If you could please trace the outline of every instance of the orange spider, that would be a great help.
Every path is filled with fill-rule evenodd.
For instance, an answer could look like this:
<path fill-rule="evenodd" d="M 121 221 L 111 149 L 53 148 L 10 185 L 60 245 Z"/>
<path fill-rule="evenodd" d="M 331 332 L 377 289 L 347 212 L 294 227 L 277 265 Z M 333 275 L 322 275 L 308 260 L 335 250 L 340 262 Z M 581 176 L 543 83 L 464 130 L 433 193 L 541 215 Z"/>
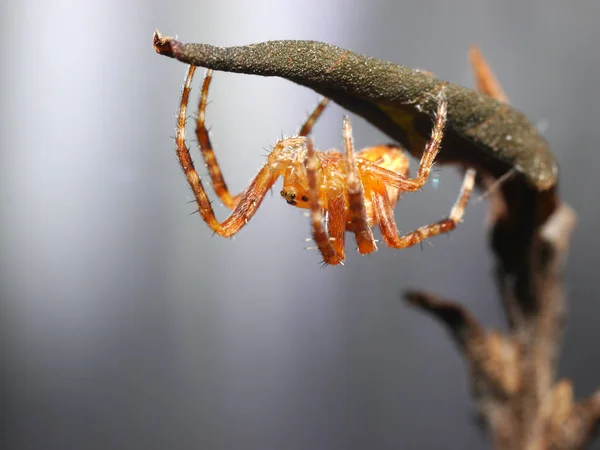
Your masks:
<path fill-rule="evenodd" d="M 210 175 L 213 189 L 223 203 L 233 211 L 222 223 L 217 220 L 200 178 L 195 168 L 185 141 L 186 110 L 195 66 L 189 66 L 181 98 L 176 131 L 177 155 L 198 204 L 198 210 L 204 220 L 215 233 L 224 237 L 231 237 L 248 223 L 279 176 L 284 177 L 281 195 L 290 205 L 310 209 L 313 238 L 323 257 L 324 263 L 334 265 L 343 263 L 345 256 L 345 231 L 354 232 L 359 253 L 366 254 L 378 249 L 371 228 L 379 224 L 386 245 L 395 248 L 406 248 L 432 236 L 452 231 L 460 221 L 474 185 L 475 173 L 473 169 L 467 170 L 459 197 L 447 219 L 421 227 L 403 236 L 398 235 L 393 209 L 402 191 L 415 191 L 421 188 L 427 180 L 439 149 L 446 120 L 447 103 L 442 91 L 439 97 L 437 114 L 431 137 L 422 156 L 416 178 L 408 178 L 409 160 L 404 151 L 395 146 L 379 146 L 367 148 L 354 155 L 350 121 L 344 116 L 343 127 L 345 155 L 338 151 L 315 151 L 311 139 L 307 137 L 328 102 L 323 99 L 301 128 L 298 136 L 279 140 L 269 155 L 266 163 L 244 191 L 234 197 L 230 195 L 214 154 L 205 123 L 205 111 L 212 70 L 208 70 L 204 80 L 198 109 L 196 133 L 201 151 Z"/>

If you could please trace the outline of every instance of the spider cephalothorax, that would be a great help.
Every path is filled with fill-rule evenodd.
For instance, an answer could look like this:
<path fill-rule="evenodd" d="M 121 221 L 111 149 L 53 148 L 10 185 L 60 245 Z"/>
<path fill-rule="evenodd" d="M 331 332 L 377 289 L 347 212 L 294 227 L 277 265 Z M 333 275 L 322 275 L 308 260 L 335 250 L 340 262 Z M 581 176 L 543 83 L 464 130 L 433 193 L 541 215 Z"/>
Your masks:
<path fill-rule="evenodd" d="M 280 176 L 284 179 L 280 194 L 288 204 L 310 210 L 313 238 L 326 264 L 341 264 L 345 258 L 345 232 L 354 232 L 359 253 L 364 254 L 377 250 L 371 228 L 379 224 L 385 244 L 394 248 L 406 248 L 432 236 L 451 231 L 461 219 L 474 184 L 475 172 L 471 169 L 467 170 L 459 197 L 448 218 L 439 222 L 427 225 L 403 236 L 398 235 L 393 209 L 402 191 L 415 191 L 421 188 L 427 180 L 439 149 L 446 120 L 446 101 L 442 89 L 438 97 L 438 110 L 431 137 L 425 148 L 415 179 L 408 177 L 409 162 L 405 152 L 397 146 L 380 146 L 370 147 L 354 154 L 350 122 L 344 117 L 343 130 L 345 153 L 333 150 L 327 152 L 315 151 L 311 140 L 308 136 L 315 122 L 327 104 L 324 98 L 302 127 L 298 136 L 279 140 L 269 155 L 265 164 L 245 190 L 234 197 L 230 195 L 215 157 L 205 124 L 205 112 L 212 70 L 207 71 L 204 81 L 198 110 L 196 134 L 215 192 L 224 204 L 233 211 L 222 223 L 217 220 L 200 178 L 195 169 L 185 142 L 186 109 L 195 66 L 189 66 L 181 100 L 176 137 L 178 157 L 198 204 L 198 211 L 214 233 L 229 238 L 242 229 L 255 213 L 267 193 Z"/>

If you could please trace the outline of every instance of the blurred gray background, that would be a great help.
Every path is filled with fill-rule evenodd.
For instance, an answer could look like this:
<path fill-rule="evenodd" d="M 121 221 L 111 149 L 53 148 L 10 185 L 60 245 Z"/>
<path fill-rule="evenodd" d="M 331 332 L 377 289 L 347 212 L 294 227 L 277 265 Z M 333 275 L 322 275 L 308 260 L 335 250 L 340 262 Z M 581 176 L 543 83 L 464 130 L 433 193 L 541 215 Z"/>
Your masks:
<path fill-rule="evenodd" d="M 600 3 L 596 0 L 408 1 L 144 1 L 6 0 L 1 4 L 0 201 L 0 448 L 5 449 L 384 449 L 489 448 L 478 428 L 462 361 L 440 325 L 400 301 L 407 288 L 422 288 L 461 300 L 492 328 L 505 326 L 491 276 L 492 262 L 485 238 L 486 202 L 473 201 L 459 230 L 415 248 L 397 252 L 382 245 L 374 255 L 361 257 L 350 249 L 346 266 L 321 268 L 319 253 L 304 250 L 310 227 L 301 210 L 287 206 L 274 190 L 245 229 L 230 241 L 215 236 L 194 212 L 189 189 L 176 160 L 172 138 L 185 65 L 155 54 L 150 43 L 155 28 L 189 42 L 238 45 L 273 39 L 316 39 L 416 68 L 427 69 L 454 83 L 473 85 L 465 50 L 478 42 L 514 104 L 543 129 L 561 163 L 562 195 L 581 215 L 566 271 L 571 313 L 558 375 L 573 378 L 578 398 L 600 387 L 599 226 L 600 57 Z M 242 190 L 263 162 L 266 151 L 282 134 L 292 135 L 318 99 L 317 94 L 284 80 L 215 73 L 207 116 L 218 158 L 232 191 Z M 404 195 L 396 209 L 400 229 L 407 231 L 447 215 L 459 189 L 459 175 L 447 166 L 418 194 Z M 315 128 L 314 138 L 320 148 L 340 147 L 342 109 L 332 105 Z M 352 115 L 357 148 L 388 141 L 387 137 Z M 228 212 L 216 202 L 221 219 Z M 197 99 L 199 76 L 191 97 Z"/>

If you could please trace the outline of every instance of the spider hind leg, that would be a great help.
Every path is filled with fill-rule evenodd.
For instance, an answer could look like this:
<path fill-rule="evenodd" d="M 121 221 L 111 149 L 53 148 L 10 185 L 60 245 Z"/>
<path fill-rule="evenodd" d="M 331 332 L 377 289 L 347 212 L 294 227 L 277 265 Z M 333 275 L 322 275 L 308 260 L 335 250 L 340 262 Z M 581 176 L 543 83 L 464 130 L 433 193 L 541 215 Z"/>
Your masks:
<path fill-rule="evenodd" d="M 384 240 L 389 247 L 396 248 L 406 248 L 420 243 L 424 240 L 439 234 L 447 233 L 455 229 L 462 219 L 467 204 L 471 193 L 474 187 L 476 172 L 474 169 L 468 169 L 465 174 L 459 196 L 450 213 L 448 218 L 435 223 L 423 226 L 414 231 L 403 236 L 399 236 L 394 217 L 393 211 L 387 196 L 387 192 L 383 189 L 376 190 L 373 195 L 375 211 L 378 217 L 381 231 Z"/>

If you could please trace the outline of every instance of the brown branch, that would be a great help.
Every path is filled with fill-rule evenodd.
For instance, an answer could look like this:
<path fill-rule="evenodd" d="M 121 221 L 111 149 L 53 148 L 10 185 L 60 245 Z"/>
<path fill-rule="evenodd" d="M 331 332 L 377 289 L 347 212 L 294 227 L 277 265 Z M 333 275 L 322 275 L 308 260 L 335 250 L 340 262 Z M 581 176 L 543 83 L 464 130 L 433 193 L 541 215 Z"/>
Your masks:
<path fill-rule="evenodd" d="M 568 246 L 568 240 L 575 223 L 575 215 L 567 205 L 561 205 L 541 229 L 530 249 L 529 270 L 518 273 L 516 278 L 499 267 L 499 272 L 514 289 L 505 289 L 514 296 L 512 300 L 515 305 L 535 305 L 535 313 L 532 309 L 519 320 L 511 324 L 509 332 L 504 335 L 496 331 L 487 332 L 467 310 L 455 302 L 442 300 L 430 294 L 411 292 L 407 294 L 408 301 L 432 314 L 448 327 L 469 365 L 473 391 L 497 449 L 578 449 L 592 437 L 600 415 L 600 393 L 583 403 L 573 407 L 571 383 L 567 379 L 554 384 L 554 365 L 562 330 L 564 297 L 562 287 L 562 266 Z M 529 285 L 531 289 L 514 290 L 520 284 Z M 559 438 L 562 446 L 556 447 Z"/>
<path fill-rule="evenodd" d="M 510 345 L 499 333 L 486 333 L 484 329 L 470 312 L 455 302 L 444 300 L 436 296 L 419 292 L 408 292 L 405 297 L 412 304 L 431 314 L 437 319 L 445 324 L 461 351 L 469 363 L 472 379 L 476 381 L 473 386 L 474 395 L 481 400 L 490 397 L 500 401 L 505 401 L 510 393 L 514 392 L 516 385 L 513 368 L 514 364 L 514 352 Z"/>
<path fill-rule="evenodd" d="M 569 404 L 564 405 L 564 414 L 553 421 L 549 441 L 550 443 L 549 448 L 553 450 L 562 450 L 581 449 L 588 445 L 600 426 L 600 391 L 589 398 L 568 409 Z"/>
<path fill-rule="evenodd" d="M 559 204 L 556 195 L 552 201 L 556 206 L 549 215 L 542 210 L 552 202 L 540 200 L 544 193 L 532 193 L 522 189 L 515 183 L 508 183 L 491 192 L 492 207 L 490 215 L 492 245 L 496 258 L 496 277 L 509 322 L 509 330 L 505 335 L 495 332 L 486 333 L 469 312 L 454 302 L 442 301 L 428 294 L 410 292 L 407 296 L 408 301 L 432 313 L 449 327 L 454 338 L 459 334 L 463 339 L 457 340 L 470 368 L 471 382 L 483 418 L 490 432 L 496 449 L 574 450 L 584 448 L 594 436 L 600 422 L 600 392 L 574 406 L 572 383 L 568 380 L 555 381 L 555 368 L 564 322 L 565 299 L 562 278 L 563 266 L 576 220 L 574 211 L 564 203 Z M 477 49 L 471 49 L 478 89 L 507 102 L 505 94 Z M 443 311 L 452 311 L 463 319 L 449 321 L 447 313 L 439 314 Z M 489 386 L 496 386 L 500 383 L 506 395 L 501 397 Z M 466 323 L 475 332 L 464 333 Z M 490 187 L 495 185 L 494 180 L 487 180 Z"/>
<path fill-rule="evenodd" d="M 473 45 L 469 50 L 470 61 L 475 73 L 475 81 L 476 87 L 479 92 L 485 93 L 501 102 L 508 103 L 508 98 L 504 92 L 503 89 L 485 60 L 479 48 Z"/>

